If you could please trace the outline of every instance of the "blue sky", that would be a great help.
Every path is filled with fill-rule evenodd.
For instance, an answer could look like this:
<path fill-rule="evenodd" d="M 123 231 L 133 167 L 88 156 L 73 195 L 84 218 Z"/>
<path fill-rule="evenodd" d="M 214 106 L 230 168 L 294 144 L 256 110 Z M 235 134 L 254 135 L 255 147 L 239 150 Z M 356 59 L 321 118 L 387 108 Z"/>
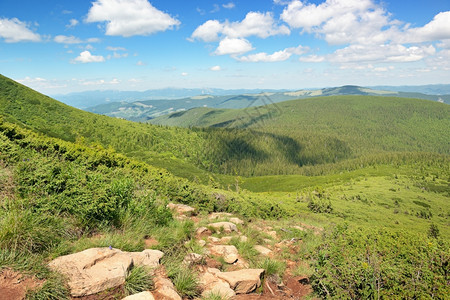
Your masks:
<path fill-rule="evenodd" d="M 204 87 L 227 88 L 256 88 L 297 89 L 355 84 L 360 85 L 410 85 L 450 83 L 450 2 L 446 0 L 417 1 L 379 0 L 265 0 L 251 1 L 225 0 L 166 1 L 158 0 L 44 0 L 0 0 L 0 73 L 46 94 L 56 94 L 88 90 L 116 89 L 121 90 L 142 90 L 169 87 L 200 88 Z"/>

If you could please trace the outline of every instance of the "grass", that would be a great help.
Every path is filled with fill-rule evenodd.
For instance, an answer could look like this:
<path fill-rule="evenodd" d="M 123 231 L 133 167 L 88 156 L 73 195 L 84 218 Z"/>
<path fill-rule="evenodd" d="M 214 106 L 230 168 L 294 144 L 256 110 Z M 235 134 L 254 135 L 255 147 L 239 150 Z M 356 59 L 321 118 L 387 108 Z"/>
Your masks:
<path fill-rule="evenodd" d="M 58 300 L 71 299 L 69 290 L 66 285 L 62 277 L 61 277 L 56 274 L 52 274 L 44 283 L 39 289 L 28 292 L 26 296 L 26 300 Z"/>
<path fill-rule="evenodd" d="M 258 264 L 258 267 L 265 270 L 265 272 L 264 276 L 267 278 L 276 275 L 281 279 L 286 268 L 286 264 L 283 262 L 269 258 L 266 258 Z"/>
<path fill-rule="evenodd" d="M 197 274 L 190 269 L 185 268 L 181 268 L 175 275 L 172 279 L 174 285 L 179 294 L 183 297 L 186 297 L 190 299 L 194 298 L 200 294 L 199 285 Z"/>
<path fill-rule="evenodd" d="M 153 287 L 153 281 L 151 276 L 148 270 L 143 266 L 134 267 L 129 271 L 127 273 L 125 280 L 124 288 L 127 295 L 130 295 L 149 290 Z"/>

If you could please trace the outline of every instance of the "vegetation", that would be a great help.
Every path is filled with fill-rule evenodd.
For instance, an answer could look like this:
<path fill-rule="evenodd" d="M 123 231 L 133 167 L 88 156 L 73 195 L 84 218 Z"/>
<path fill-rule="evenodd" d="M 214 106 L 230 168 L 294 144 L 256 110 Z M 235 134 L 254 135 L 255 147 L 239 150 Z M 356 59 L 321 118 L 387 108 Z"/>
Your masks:
<path fill-rule="evenodd" d="M 127 295 L 132 295 L 144 291 L 149 290 L 153 286 L 153 282 L 151 276 L 149 272 L 146 268 L 142 266 L 138 266 L 133 268 L 127 272 L 125 279 L 125 283 L 124 288 Z"/>
<path fill-rule="evenodd" d="M 276 225 L 279 234 L 290 240 L 302 241 L 294 254 L 286 250 L 283 254 L 287 259 L 309 263 L 310 267 L 298 268 L 293 272 L 310 274 L 317 296 L 333 298 L 429 298 L 444 299 L 450 292 L 448 271 L 450 230 L 448 201 L 450 196 L 449 109 L 446 104 L 407 99 L 361 96 L 319 98 L 285 102 L 269 107 L 248 110 L 236 111 L 203 109 L 202 123 L 223 128 L 175 128 L 135 123 L 91 114 L 68 107 L 0 76 L 0 269 L 9 268 L 46 279 L 46 285 L 28 295 L 31 299 L 67 298 L 67 290 L 45 266 L 50 259 L 92 247 L 111 246 L 127 251 L 142 251 L 148 236 L 159 241 L 155 247 L 165 253 L 163 260 L 169 276 L 183 295 L 193 297 L 198 295 L 197 282 L 181 265 L 184 255 L 196 247 L 189 241 L 195 230 L 193 221 L 177 221 L 165 205 L 170 201 L 193 205 L 203 214 L 214 211 L 235 212 L 249 221 L 263 220 Z M 265 238 L 257 229 L 247 229 L 248 241 L 230 240 L 253 266 L 260 264 L 269 272 L 282 276 L 284 265 L 275 260 L 260 261 L 253 247 Z M 138 286 L 148 278 L 141 269 L 127 277 Z M 288 223 L 300 229 L 284 229 Z"/>

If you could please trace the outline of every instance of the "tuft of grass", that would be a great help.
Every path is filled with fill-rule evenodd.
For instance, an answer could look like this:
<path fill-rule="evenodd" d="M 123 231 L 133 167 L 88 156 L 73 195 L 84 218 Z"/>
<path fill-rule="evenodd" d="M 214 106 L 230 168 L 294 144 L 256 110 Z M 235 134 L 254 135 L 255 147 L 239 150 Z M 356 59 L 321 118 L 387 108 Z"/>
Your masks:
<path fill-rule="evenodd" d="M 266 278 L 274 275 L 278 275 L 279 277 L 283 277 L 282 276 L 287 265 L 283 262 L 275 260 L 268 258 L 266 258 L 258 264 L 258 267 L 264 269 L 265 271 L 265 276 Z"/>
<path fill-rule="evenodd" d="M 176 274 L 173 278 L 173 283 L 176 289 L 182 297 L 193 298 L 199 295 L 200 292 L 199 287 L 199 283 L 197 275 L 190 270 L 191 269 L 181 268 Z"/>
<path fill-rule="evenodd" d="M 62 277 L 54 273 L 46 280 L 42 287 L 36 290 L 30 291 L 27 293 L 26 298 L 28 300 L 59 300 L 70 299 L 70 293 Z"/>
<path fill-rule="evenodd" d="M 125 279 L 125 283 L 124 287 L 126 295 L 131 295 L 151 289 L 153 286 L 153 281 L 151 276 L 148 270 L 143 266 L 133 267 L 130 271 L 128 271 Z"/>
<path fill-rule="evenodd" d="M 226 297 L 218 293 L 215 293 L 211 292 L 201 298 L 203 300 L 228 300 L 229 298 L 230 297 Z"/>
<path fill-rule="evenodd" d="M 34 254 L 25 253 L 14 250 L 4 249 L 0 249 L 0 270 L 6 268 L 6 267 L 29 274 L 33 274 L 40 279 L 44 278 L 48 276 L 50 272 L 43 261 L 42 256 Z"/>

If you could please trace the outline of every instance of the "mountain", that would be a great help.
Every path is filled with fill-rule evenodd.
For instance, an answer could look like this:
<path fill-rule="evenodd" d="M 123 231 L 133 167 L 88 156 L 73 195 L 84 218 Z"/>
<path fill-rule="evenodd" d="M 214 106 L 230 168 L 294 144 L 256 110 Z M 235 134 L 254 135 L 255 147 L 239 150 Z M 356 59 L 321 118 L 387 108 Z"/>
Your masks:
<path fill-rule="evenodd" d="M 167 88 L 163 89 L 159 89 L 143 91 L 121 91 L 113 90 L 91 91 L 80 92 L 65 94 L 60 94 L 52 95 L 52 97 L 62 102 L 77 108 L 83 109 L 94 106 L 114 102 L 127 102 L 164 99 L 176 99 L 192 97 L 202 95 L 215 95 L 219 96 L 224 95 L 237 94 L 260 93 L 262 89 L 232 89 L 228 90 L 212 88 L 195 89 L 173 88 Z M 266 92 L 273 92 L 275 90 L 265 89 Z"/>
<path fill-rule="evenodd" d="M 450 95 L 444 95 L 440 96 L 406 92 L 400 92 L 377 90 L 356 86 L 341 86 L 343 87 L 328 88 L 313 90 L 304 90 L 289 92 L 268 92 L 252 94 L 248 93 L 244 94 L 226 95 L 222 96 L 212 95 L 202 95 L 179 99 L 163 100 L 151 100 L 130 102 L 126 101 L 116 102 L 109 103 L 87 108 L 84 110 L 92 112 L 139 122 L 143 122 L 157 117 L 175 112 L 180 112 L 197 107 L 224 108 L 231 108 L 235 109 L 266 105 L 283 101 L 297 99 L 302 99 L 323 96 L 348 95 L 366 95 L 389 96 L 424 99 L 443 102 L 450 103 Z"/>

